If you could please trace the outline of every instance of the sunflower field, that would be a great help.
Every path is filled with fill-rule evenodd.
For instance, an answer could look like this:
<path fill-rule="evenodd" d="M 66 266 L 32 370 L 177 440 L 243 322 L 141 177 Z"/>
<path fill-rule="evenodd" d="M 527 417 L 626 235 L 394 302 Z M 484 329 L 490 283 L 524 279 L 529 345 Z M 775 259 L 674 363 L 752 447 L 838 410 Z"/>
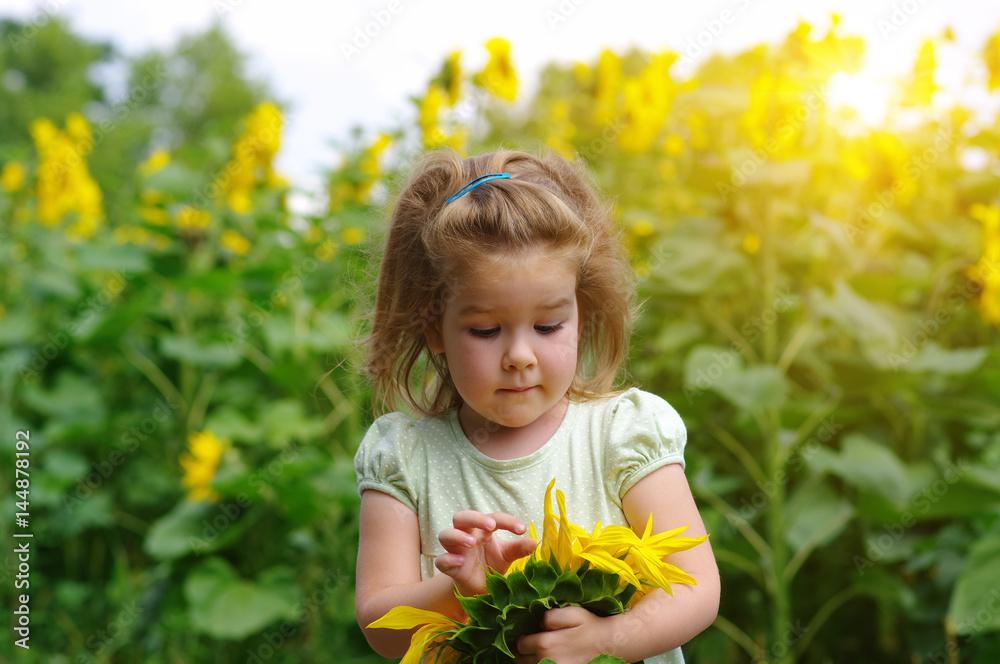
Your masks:
<path fill-rule="evenodd" d="M 338 139 L 339 160 L 324 173 L 325 194 L 306 194 L 276 169 L 287 106 L 246 65 L 220 26 L 181 39 L 174 47 L 128 58 L 54 20 L 41 27 L 0 20 L 0 381 L 0 434 L 3 444 L 0 594 L 12 617 L 0 643 L 0 661 L 34 663 L 377 662 L 354 619 L 353 590 L 358 528 L 353 454 L 372 418 L 370 389 L 356 366 L 372 252 L 396 188 L 420 152 L 446 145 L 468 155 L 505 147 L 578 155 L 612 202 L 639 280 L 640 307 L 624 380 L 670 400 L 688 425 L 687 472 L 719 561 L 724 593 L 717 623 L 684 648 L 688 662 L 993 663 L 1000 655 L 1000 117 L 942 101 L 935 54 L 951 39 L 946 31 L 913 54 L 912 74 L 898 81 L 884 124 L 874 127 L 829 102 L 831 79 L 859 71 L 866 44 L 840 31 L 835 17 L 824 31 L 802 24 L 781 41 L 684 65 L 682 54 L 602 51 L 586 62 L 550 64 L 526 95 L 516 67 L 516 46 L 499 37 L 485 44 L 486 68 L 467 72 L 457 51 L 415 95 L 407 121 L 372 134 L 359 130 Z M 1000 95 L 1000 30 L 981 47 L 966 83 L 988 99 Z M 122 86 L 99 86 L 87 72 L 107 64 L 122 73 Z"/>

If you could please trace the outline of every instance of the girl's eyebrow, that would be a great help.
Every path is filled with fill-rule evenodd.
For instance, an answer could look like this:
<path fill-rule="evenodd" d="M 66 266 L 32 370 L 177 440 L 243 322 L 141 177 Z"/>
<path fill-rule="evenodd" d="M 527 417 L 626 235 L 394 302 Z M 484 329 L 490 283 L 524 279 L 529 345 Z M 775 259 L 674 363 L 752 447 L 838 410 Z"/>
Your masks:
<path fill-rule="evenodd" d="M 493 313 L 494 308 L 476 303 L 469 303 L 459 309 L 458 316 L 462 316 Z M 549 311 L 567 308 L 571 306 L 573 302 L 573 298 L 567 297 L 561 297 L 551 302 L 538 306 L 537 310 L 542 311 Z"/>

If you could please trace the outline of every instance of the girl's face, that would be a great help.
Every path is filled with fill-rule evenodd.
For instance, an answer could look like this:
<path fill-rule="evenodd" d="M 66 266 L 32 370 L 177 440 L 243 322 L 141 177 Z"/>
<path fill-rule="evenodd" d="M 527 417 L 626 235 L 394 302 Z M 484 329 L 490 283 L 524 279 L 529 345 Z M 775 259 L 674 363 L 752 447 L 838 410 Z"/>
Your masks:
<path fill-rule="evenodd" d="M 568 260 L 536 250 L 513 262 L 496 262 L 474 271 L 467 283 L 456 288 L 457 296 L 447 304 L 438 324 L 425 332 L 431 351 L 445 353 L 452 380 L 464 403 L 459 414 L 464 423 L 491 424 L 510 429 L 527 427 L 560 406 L 575 376 L 579 329 L 576 293 L 576 266 Z"/>

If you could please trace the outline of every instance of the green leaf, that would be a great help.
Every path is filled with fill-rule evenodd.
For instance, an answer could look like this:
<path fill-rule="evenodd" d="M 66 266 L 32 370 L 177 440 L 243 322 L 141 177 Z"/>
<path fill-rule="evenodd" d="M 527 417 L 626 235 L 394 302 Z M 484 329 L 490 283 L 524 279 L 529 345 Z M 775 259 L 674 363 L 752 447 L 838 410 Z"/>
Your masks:
<path fill-rule="evenodd" d="M 36 337 L 34 320 L 31 316 L 21 313 L 11 313 L 0 319 L 0 346 L 12 345 L 32 341 Z"/>
<path fill-rule="evenodd" d="M 203 527 L 202 522 L 210 513 L 213 506 L 204 502 L 194 503 L 186 500 L 179 503 L 168 513 L 155 522 L 147 534 L 143 547 L 148 554 L 158 559 L 165 560 L 177 558 L 198 547 L 198 542 L 204 542 L 201 538 Z"/>
<path fill-rule="evenodd" d="M 745 266 L 745 260 L 738 254 L 720 244 L 718 236 L 711 230 L 720 226 L 715 220 L 696 220 L 700 227 L 696 231 L 699 235 L 672 235 L 668 241 L 658 244 L 653 251 L 654 256 L 662 256 L 661 264 L 655 266 L 650 280 L 657 291 L 689 295 L 697 295 L 710 292 L 714 295 L 733 291 Z"/>
<path fill-rule="evenodd" d="M 145 251 L 140 247 L 131 244 L 115 245 L 102 245 L 94 243 L 84 243 L 79 246 L 77 256 L 79 268 L 88 269 L 102 269 L 130 274 L 144 272 L 149 270 L 149 264 Z"/>
<path fill-rule="evenodd" d="M 237 409 L 229 405 L 224 405 L 206 417 L 203 429 L 211 431 L 220 438 L 229 439 L 235 442 L 253 443 L 262 441 L 263 433 L 260 427 L 253 423 Z"/>
<path fill-rule="evenodd" d="M 559 576 L 557 572 L 552 565 L 541 561 L 529 563 L 525 568 L 525 573 L 530 583 L 536 590 L 539 596 L 543 597 L 550 594 Z"/>
<path fill-rule="evenodd" d="M 953 375 L 963 375 L 971 373 L 979 368 L 987 355 L 987 347 L 952 349 L 946 349 L 931 340 L 909 361 L 900 364 L 900 368 L 909 372 L 929 372 Z"/>
<path fill-rule="evenodd" d="M 237 347 L 221 343 L 207 343 L 203 344 L 191 338 L 173 335 L 164 335 L 160 340 L 160 352 L 166 357 L 201 366 L 234 367 L 241 361 L 242 357 Z"/>
<path fill-rule="evenodd" d="M 265 626 L 280 619 L 293 620 L 298 618 L 299 606 L 297 588 L 293 576 L 287 568 L 272 568 L 261 573 L 256 581 L 241 580 L 230 565 L 222 559 L 214 557 L 205 561 L 190 572 L 184 584 L 184 594 L 187 601 L 191 622 L 196 630 L 220 639 L 242 639 L 258 631 Z"/>
<path fill-rule="evenodd" d="M 266 406 L 261 414 L 260 423 L 265 433 L 265 440 L 273 446 L 283 447 L 292 439 L 303 441 L 312 439 L 322 431 L 323 425 L 322 420 L 308 417 L 301 402 L 296 400 L 285 399 L 272 402 Z"/>
<path fill-rule="evenodd" d="M 516 606 L 525 607 L 529 605 L 531 601 L 538 598 L 538 593 L 529 583 L 525 574 L 520 571 L 516 571 L 507 576 L 508 585 L 511 595 L 510 600 L 510 604 Z"/>
<path fill-rule="evenodd" d="M 771 407 L 781 407 L 787 401 L 788 383 L 782 372 L 776 367 L 770 365 L 745 367 L 743 359 L 735 349 L 709 345 L 700 345 L 690 352 L 685 361 L 684 375 L 685 391 L 693 391 L 698 394 L 706 390 L 713 390 L 726 400 L 742 410 L 749 411 Z"/>
<path fill-rule="evenodd" d="M 507 578 L 503 575 L 492 572 L 486 573 L 486 586 L 488 594 L 492 597 L 496 606 L 500 607 L 504 607 L 510 604 L 510 591 L 507 582 Z"/>
<path fill-rule="evenodd" d="M 828 527 L 836 520 L 842 520 L 840 526 L 826 533 L 817 544 L 821 546 L 831 541 L 842 532 L 849 522 L 848 517 L 854 512 L 851 504 L 844 498 L 836 493 L 830 485 L 825 483 L 797 498 L 789 515 L 786 533 L 786 539 L 794 550 L 800 549 L 812 538 Z"/>
<path fill-rule="evenodd" d="M 490 602 L 488 594 L 475 597 L 459 597 L 459 601 L 461 605 L 470 618 L 470 624 L 485 627 L 495 627 L 497 618 L 502 614 L 499 609 Z"/>
<path fill-rule="evenodd" d="M 570 570 L 560 575 L 556 581 L 551 594 L 560 603 L 578 602 L 584 599 L 583 586 L 580 578 L 575 571 Z"/>
<path fill-rule="evenodd" d="M 492 628 L 473 625 L 468 625 L 458 630 L 453 638 L 472 647 L 477 650 L 482 650 L 494 644 L 496 630 Z"/>
<path fill-rule="evenodd" d="M 960 635 L 972 635 L 1000 630 L 1000 591 L 997 587 L 997 566 L 1000 559 L 1000 534 L 994 533 L 981 539 L 973 545 L 956 582 L 947 613 L 948 618 L 955 626 L 955 632 Z"/>
<path fill-rule="evenodd" d="M 850 484 L 885 496 L 899 508 L 903 507 L 914 491 L 929 480 L 932 472 L 928 464 L 919 464 L 909 468 L 898 458 L 889 447 L 862 434 L 853 433 L 843 437 L 841 453 L 837 454 L 823 448 L 817 449 L 807 462 L 814 470 L 831 472 Z"/>
<path fill-rule="evenodd" d="M 768 408 L 780 408 L 787 402 L 788 382 L 784 375 L 776 366 L 751 366 L 744 370 L 725 373 L 713 384 L 713 389 L 729 402 L 744 411 L 750 412 Z"/>

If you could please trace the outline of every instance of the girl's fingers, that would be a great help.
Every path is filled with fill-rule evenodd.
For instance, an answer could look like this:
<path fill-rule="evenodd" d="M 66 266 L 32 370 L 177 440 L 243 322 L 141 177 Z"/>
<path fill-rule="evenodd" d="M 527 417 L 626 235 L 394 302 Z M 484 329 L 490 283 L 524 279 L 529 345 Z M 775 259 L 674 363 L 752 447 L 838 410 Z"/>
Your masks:
<path fill-rule="evenodd" d="M 439 541 L 446 550 L 454 553 L 472 547 L 475 543 L 475 539 L 472 535 L 465 531 L 452 528 L 443 530 L 439 534 Z"/>
<path fill-rule="evenodd" d="M 527 526 L 514 517 L 508 514 L 500 512 L 496 512 L 487 516 L 494 520 L 497 529 L 502 529 L 518 535 L 524 534 L 527 530 Z"/>
<path fill-rule="evenodd" d="M 435 565 L 437 569 L 443 573 L 447 574 L 451 571 L 462 567 L 465 561 L 465 557 L 459 554 L 446 553 L 438 556 L 435 559 Z"/>
<path fill-rule="evenodd" d="M 453 524 L 456 529 L 467 531 L 478 529 L 492 532 L 497 528 L 497 524 L 493 516 L 474 511 L 462 511 L 455 514 L 453 518 Z"/>
<path fill-rule="evenodd" d="M 525 556 L 530 555 L 535 548 L 536 542 L 530 538 L 523 538 L 503 543 L 505 544 L 502 550 L 503 557 L 509 563 Z"/>

